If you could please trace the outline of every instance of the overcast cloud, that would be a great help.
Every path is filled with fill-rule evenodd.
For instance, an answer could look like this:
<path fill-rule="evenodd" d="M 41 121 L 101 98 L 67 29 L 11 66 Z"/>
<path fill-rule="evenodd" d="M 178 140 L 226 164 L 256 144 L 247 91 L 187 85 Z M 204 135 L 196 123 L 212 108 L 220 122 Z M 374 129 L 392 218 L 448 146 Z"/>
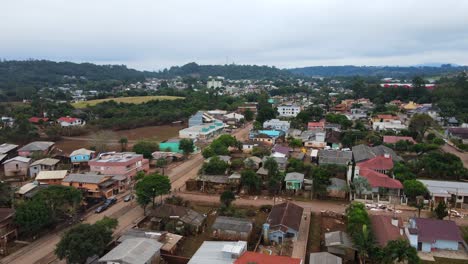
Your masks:
<path fill-rule="evenodd" d="M 324 0 L 284 1 L 266 0 L 87 0 L 1 0 L 0 5 L 1 14 L 0 33 L 0 59 L 48 59 L 61 61 L 92 62 L 103 64 L 125 64 L 136 69 L 155 70 L 194 61 L 201 64 L 223 64 L 227 63 L 274 65 L 280 68 L 321 65 L 410 65 L 437 62 L 445 62 L 468 65 L 468 1 L 458 0 L 423 0 L 419 1 L 403 0 Z"/>

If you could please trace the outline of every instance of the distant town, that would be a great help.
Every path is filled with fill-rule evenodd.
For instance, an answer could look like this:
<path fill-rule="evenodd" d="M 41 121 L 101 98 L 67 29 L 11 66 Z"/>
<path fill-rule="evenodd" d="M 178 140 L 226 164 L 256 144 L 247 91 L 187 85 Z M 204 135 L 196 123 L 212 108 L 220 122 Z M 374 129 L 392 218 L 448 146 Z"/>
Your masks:
<path fill-rule="evenodd" d="M 242 71 L 234 71 L 231 77 L 195 72 L 170 77 L 171 71 L 146 76 L 126 69 L 117 69 L 133 77 L 124 79 L 109 77 L 116 68 L 100 65 L 103 77 L 90 77 L 83 73 L 46 75 L 41 78 L 17 75 L 14 82 L 4 82 L 5 88 L 0 97 L 0 162 L 0 263 L 108 263 L 242 264 L 401 263 L 466 263 L 468 256 L 468 107 L 467 103 L 468 77 L 464 70 L 437 75 L 347 76 L 307 76 L 267 67 L 255 78 L 240 76 Z M 229 72 L 232 66 L 218 66 Z"/>

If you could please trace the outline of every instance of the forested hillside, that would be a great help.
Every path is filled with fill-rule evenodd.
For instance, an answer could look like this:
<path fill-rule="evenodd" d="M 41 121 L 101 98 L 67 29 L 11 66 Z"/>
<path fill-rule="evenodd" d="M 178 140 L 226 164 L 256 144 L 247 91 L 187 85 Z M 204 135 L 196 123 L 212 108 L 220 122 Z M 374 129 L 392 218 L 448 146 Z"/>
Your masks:
<path fill-rule="evenodd" d="M 387 66 L 315 66 L 289 69 L 289 71 L 297 75 L 310 76 L 332 77 L 341 76 L 374 76 L 400 78 L 411 78 L 417 76 L 432 76 L 451 73 L 459 72 L 464 70 L 468 70 L 468 66 L 452 66 L 448 64 L 440 67 L 420 66 L 422 67 L 409 67 Z"/>

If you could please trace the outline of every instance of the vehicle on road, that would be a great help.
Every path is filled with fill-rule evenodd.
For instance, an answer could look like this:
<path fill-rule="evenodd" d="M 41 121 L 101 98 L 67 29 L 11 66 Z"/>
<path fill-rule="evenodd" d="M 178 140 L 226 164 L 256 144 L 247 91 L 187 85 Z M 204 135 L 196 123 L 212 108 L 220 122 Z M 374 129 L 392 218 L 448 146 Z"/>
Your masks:
<path fill-rule="evenodd" d="M 104 203 L 104 204 L 108 204 L 106 205 L 110 206 L 116 203 L 117 201 L 118 200 L 114 197 L 109 197 L 111 198 L 106 199 Z"/>
<path fill-rule="evenodd" d="M 128 202 L 132 200 L 134 198 L 133 194 L 130 194 L 124 197 L 124 202 Z"/>
<path fill-rule="evenodd" d="M 96 208 L 95 213 L 100 213 L 106 210 L 109 206 L 110 205 L 104 204 Z"/>

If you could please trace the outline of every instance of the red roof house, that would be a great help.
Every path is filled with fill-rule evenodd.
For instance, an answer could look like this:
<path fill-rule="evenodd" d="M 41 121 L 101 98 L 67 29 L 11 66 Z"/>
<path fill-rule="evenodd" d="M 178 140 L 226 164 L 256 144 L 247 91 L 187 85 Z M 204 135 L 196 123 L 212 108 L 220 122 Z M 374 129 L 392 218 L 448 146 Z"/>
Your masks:
<path fill-rule="evenodd" d="M 393 217 L 388 215 L 371 215 L 371 222 L 372 230 L 376 240 L 380 247 L 385 247 L 389 241 L 401 239 L 405 239 L 402 220 L 399 218 L 393 219 Z"/>
<path fill-rule="evenodd" d="M 368 160 L 361 162 L 357 163 L 357 167 L 358 165 L 360 169 L 365 168 L 373 170 L 382 173 L 387 173 L 393 168 L 394 164 L 392 159 L 390 155 L 386 155 L 382 156 L 377 156 Z"/>
<path fill-rule="evenodd" d="M 302 260 L 299 258 L 295 258 L 284 256 L 268 255 L 260 253 L 247 251 L 234 262 L 234 264 L 249 264 L 253 263 L 260 264 L 301 264 Z"/>
<path fill-rule="evenodd" d="M 32 117 L 28 119 L 30 123 L 38 124 L 38 123 L 42 121 L 43 122 L 48 122 L 49 120 L 49 118 L 43 117 Z"/>
<path fill-rule="evenodd" d="M 384 174 L 368 168 L 360 168 L 359 171 L 359 176 L 367 179 L 372 188 L 377 188 L 398 189 L 403 189 L 403 186 L 400 181 L 399 181 L 388 176 Z"/>
<path fill-rule="evenodd" d="M 416 144 L 416 142 L 412 137 L 406 136 L 384 136 L 383 138 L 383 142 L 389 144 L 394 144 L 398 142 L 399 141 L 406 141 L 410 142 L 414 144 Z"/>
<path fill-rule="evenodd" d="M 320 129 L 324 129 L 325 125 L 325 121 L 323 120 L 322 120 L 318 122 L 308 122 L 308 130 Z"/>

